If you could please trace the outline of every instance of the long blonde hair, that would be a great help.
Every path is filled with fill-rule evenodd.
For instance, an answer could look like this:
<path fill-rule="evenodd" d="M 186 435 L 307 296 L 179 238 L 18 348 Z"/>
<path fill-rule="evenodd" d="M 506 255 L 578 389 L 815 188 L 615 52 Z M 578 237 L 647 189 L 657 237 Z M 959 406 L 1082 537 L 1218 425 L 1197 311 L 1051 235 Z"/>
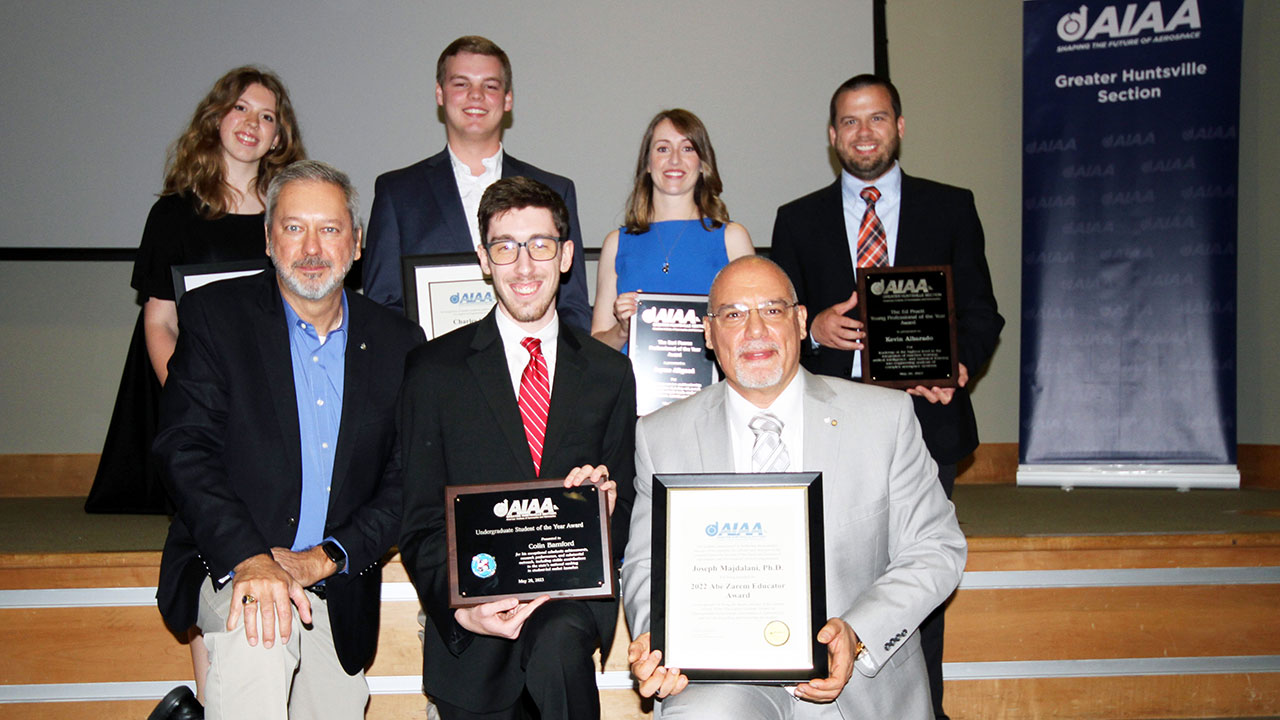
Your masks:
<path fill-rule="evenodd" d="M 289 164 L 306 156 L 293 107 L 283 83 L 274 73 L 252 66 L 243 66 L 229 71 L 217 81 L 198 105 L 187 128 L 169 149 L 162 195 L 189 192 L 195 197 L 199 214 L 207 219 L 215 219 L 228 213 L 235 206 L 237 191 L 226 182 L 226 169 L 222 154 L 220 123 L 246 89 L 253 84 L 258 84 L 275 94 L 278 143 L 260 160 L 257 176 L 250 190 L 262 195 L 275 175 Z"/>
<path fill-rule="evenodd" d="M 677 131 L 689 140 L 700 160 L 700 170 L 694 192 L 694 202 L 704 226 L 710 229 L 718 228 L 730 221 L 727 208 L 719 196 L 723 189 L 709 135 L 702 121 L 690 111 L 678 108 L 661 111 L 651 120 L 642 139 L 632 190 L 628 199 L 625 217 L 625 230 L 633 235 L 647 232 L 653 220 L 653 183 L 648 169 L 650 151 L 656 127 L 664 120 L 669 120 Z"/>

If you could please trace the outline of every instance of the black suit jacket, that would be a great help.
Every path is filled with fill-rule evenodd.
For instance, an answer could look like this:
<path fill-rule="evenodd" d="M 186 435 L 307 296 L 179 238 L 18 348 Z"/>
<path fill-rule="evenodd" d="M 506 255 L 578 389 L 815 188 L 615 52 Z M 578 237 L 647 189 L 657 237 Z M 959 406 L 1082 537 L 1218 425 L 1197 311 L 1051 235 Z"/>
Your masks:
<path fill-rule="evenodd" d="M 301 498 L 300 433 L 286 316 L 273 271 L 255 276 L 215 283 L 185 295 L 179 309 L 179 338 L 161 401 L 161 416 L 154 449 L 162 463 L 168 490 L 176 506 L 161 563 L 158 598 L 165 621 L 174 631 L 184 631 L 196 621 L 199 588 L 205 577 L 223 578 L 243 559 L 294 543 Z M 327 578 L 328 605 L 337 654 L 347 672 L 354 674 L 371 660 L 377 643 L 381 579 L 379 560 L 395 542 L 401 506 L 401 467 L 394 423 L 397 393 L 407 352 L 424 341 L 421 328 L 356 294 L 348 293 L 348 334 L 345 358 L 345 386 L 325 534 L 336 538 L 348 553 L 348 572 Z"/>
<path fill-rule="evenodd" d="M 410 354 L 402 393 L 401 432 L 404 448 L 404 510 L 400 552 L 427 615 L 424 648 L 424 685 L 428 694 L 475 712 L 499 710 L 517 701 L 525 680 L 512 641 L 469 633 L 457 624 L 449 604 L 444 498 L 445 485 L 511 482 L 536 478 L 495 316 L 497 308 L 482 320 L 436 339 Z M 540 477 L 562 477 L 575 466 L 605 464 L 618 486 L 618 497 L 611 520 L 615 570 L 626 543 L 634 494 L 635 381 L 628 358 L 562 321 Z M 590 601 L 603 649 L 607 652 L 616 626 L 617 606 L 614 600 Z"/>
<path fill-rule="evenodd" d="M 984 249 L 984 235 L 971 191 L 910 176 L 903 174 L 895 266 L 948 265 L 952 267 L 957 317 L 959 359 L 974 377 L 992 356 L 1004 321 L 998 312 Z M 839 178 L 833 184 L 780 207 L 775 220 L 771 256 L 791 277 L 801 303 L 808 307 L 810 323 L 820 311 L 848 299 L 857 286 L 846 231 Z M 968 392 L 960 388 L 949 405 L 933 404 L 922 398 L 914 398 L 916 411 L 929 452 L 939 464 L 955 463 L 973 451 L 978 445 L 977 426 Z M 853 352 L 820 347 L 801 358 L 805 367 L 815 373 L 846 378 L 852 375 Z"/>
<path fill-rule="evenodd" d="M 466 218 L 447 148 L 439 153 L 408 167 L 386 173 L 377 178 L 363 257 L 363 287 L 365 295 L 383 305 L 403 311 L 402 256 L 425 254 L 471 253 L 474 249 L 469 228 L 477 223 L 477 218 Z M 529 177 L 549 186 L 563 198 L 569 210 L 570 236 L 576 250 L 572 267 L 563 277 L 557 303 L 560 316 L 573 325 L 583 329 L 590 329 L 591 310 L 588 300 L 583 246 L 576 205 L 576 192 L 572 180 L 547 172 L 504 153 L 502 168 L 503 177 Z"/>

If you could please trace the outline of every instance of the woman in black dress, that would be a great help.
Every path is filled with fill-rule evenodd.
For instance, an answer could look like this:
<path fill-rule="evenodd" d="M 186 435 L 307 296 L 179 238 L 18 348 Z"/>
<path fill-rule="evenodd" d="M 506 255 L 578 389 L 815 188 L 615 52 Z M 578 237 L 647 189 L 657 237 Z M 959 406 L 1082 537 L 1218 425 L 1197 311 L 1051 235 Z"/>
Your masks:
<path fill-rule="evenodd" d="M 248 65 L 231 70 L 218 80 L 198 105 L 189 125 L 170 149 L 162 191 L 148 216 L 130 283 L 143 303 L 93 488 L 85 504 L 88 512 L 165 512 L 167 503 L 157 468 L 150 462 L 149 451 L 156 429 L 159 390 L 167 378 L 167 366 L 178 336 L 177 312 L 171 270 L 172 266 L 265 258 L 263 198 L 269 182 L 285 165 L 306 158 L 295 115 L 284 85 L 275 74 Z M 202 686 L 208 662 L 202 639 L 193 632 L 192 652 L 198 686 Z"/>

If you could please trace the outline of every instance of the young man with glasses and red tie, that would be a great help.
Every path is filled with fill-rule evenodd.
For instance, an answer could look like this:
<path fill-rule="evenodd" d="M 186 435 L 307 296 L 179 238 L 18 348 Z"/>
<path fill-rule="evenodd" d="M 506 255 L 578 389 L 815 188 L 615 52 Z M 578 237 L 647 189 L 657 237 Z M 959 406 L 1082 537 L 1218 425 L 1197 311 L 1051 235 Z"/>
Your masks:
<path fill-rule="evenodd" d="M 484 319 L 433 340 L 410 357 L 402 390 L 401 432 L 406 498 L 399 550 L 427 615 L 424 644 L 424 688 L 445 718 L 519 718 L 530 703 L 544 720 L 600 717 L 593 651 L 610 647 L 618 616 L 615 600 L 547 600 L 546 595 L 525 603 L 509 598 L 457 610 L 449 607 L 444 486 L 564 478 L 567 486 L 591 481 L 608 494 L 615 570 L 625 546 L 634 491 L 635 380 L 628 359 L 561 320 L 554 305 L 562 274 L 570 270 L 576 248 L 569 238 L 569 213 L 562 198 L 547 186 L 527 178 L 502 178 L 485 191 L 477 213 L 482 243 L 476 252 L 483 271 L 492 278 L 497 305 Z"/>

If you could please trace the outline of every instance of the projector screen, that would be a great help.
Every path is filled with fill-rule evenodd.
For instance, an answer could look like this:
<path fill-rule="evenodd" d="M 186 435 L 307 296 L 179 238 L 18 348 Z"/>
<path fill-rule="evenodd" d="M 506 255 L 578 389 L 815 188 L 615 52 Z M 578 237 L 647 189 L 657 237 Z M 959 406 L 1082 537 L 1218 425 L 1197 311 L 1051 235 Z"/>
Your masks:
<path fill-rule="evenodd" d="M 126 3 L 6 0 L 0 46 L 5 101 L 0 202 L 0 248 L 136 248 L 148 210 L 161 186 L 165 154 L 214 80 L 237 64 L 260 64 L 279 73 L 291 93 L 308 153 L 348 172 L 360 189 L 366 217 L 377 174 L 415 162 L 444 148 L 444 130 L 434 102 L 434 68 L 439 51 L 460 34 L 484 34 L 504 48 L 513 63 L 514 107 L 503 143 L 510 154 L 576 181 L 585 246 L 596 249 L 606 233 L 620 224 L 642 133 L 652 115 L 664 108 L 685 107 L 703 118 L 716 150 L 730 215 L 748 228 L 757 246 L 768 246 L 776 206 L 833 181 L 825 130 L 829 95 L 844 78 L 873 69 L 872 0 L 816 0 L 804 3 L 658 0 L 647 2 L 442 2 L 314 0 L 142 0 Z"/>

